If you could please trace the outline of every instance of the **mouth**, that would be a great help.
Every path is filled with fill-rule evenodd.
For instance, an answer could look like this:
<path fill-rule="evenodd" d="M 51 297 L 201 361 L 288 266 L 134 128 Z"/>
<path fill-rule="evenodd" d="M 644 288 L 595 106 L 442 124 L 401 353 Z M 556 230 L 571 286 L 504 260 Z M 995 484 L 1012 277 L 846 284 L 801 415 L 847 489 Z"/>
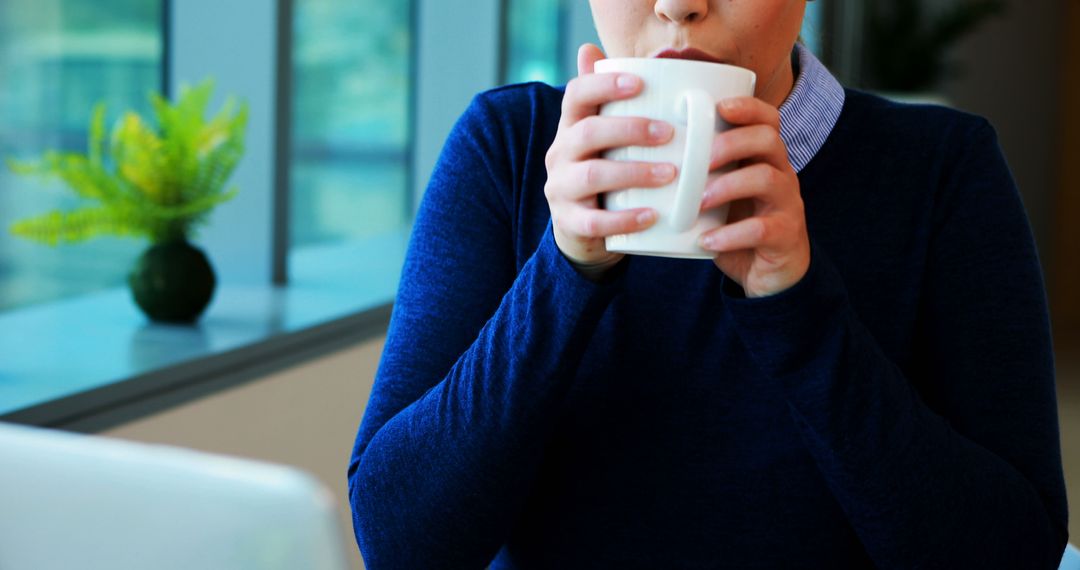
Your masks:
<path fill-rule="evenodd" d="M 722 60 L 696 48 L 690 48 L 682 50 L 666 49 L 652 56 L 658 58 L 678 59 L 700 61 L 723 64 L 727 64 L 730 62 Z"/>

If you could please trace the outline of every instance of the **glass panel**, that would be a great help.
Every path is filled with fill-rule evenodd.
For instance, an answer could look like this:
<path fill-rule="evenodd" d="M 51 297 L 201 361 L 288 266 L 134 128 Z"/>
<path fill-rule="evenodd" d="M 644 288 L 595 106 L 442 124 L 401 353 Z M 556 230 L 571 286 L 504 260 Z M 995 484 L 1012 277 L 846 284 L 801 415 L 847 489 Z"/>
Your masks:
<path fill-rule="evenodd" d="M 822 56 L 823 23 L 824 11 L 822 5 L 825 0 L 819 0 L 815 2 L 807 2 L 802 29 L 801 36 L 804 45 L 820 59 Z"/>
<path fill-rule="evenodd" d="M 3 0 L 0 4 L 0 75 L 6 88 L 0 90 L 0 157 L 35 160 L 46 150 L 85 150 L 88 126 L 94 105 L 102 100 L 108 105 L 108 125 L 124 111 L 149 112 L 148 92 L 160 89 L 162 49 L 161 2 L 142 0 Z M 10 235 L 12 221 L 58 208 L 71 208 L 79 201 L 59 183 L 14 175 L 5 167 L 0 168 L 0 311 L 119 285 L 142 246 L 140 241 L 101 237 L 84 243 L 50 247 Z"/>
<path fill-rule="evenodd" d="M 563 82 L 559 79 L 563 76 L 560 59 L 560 44 L 562 40 L 565 16 L 563 0 L 507 0 L 507 26 L 504 31 L 506 48 L 503 74 L 505 83 L 515 83 L 531 81 L 539 81 L 555 85 Z"/>
<path fill-rule="evenodd" d="M 293 68 L 294 83 L 292 137 L 290 244 L 295 248 L 369 237 L 408 226 L 411 220 L 412 206 L 409 189 L 411 66 L 410 26 L 411 16 L 409 3 L 377 0 L 299 0 L 295 2 Z"/>

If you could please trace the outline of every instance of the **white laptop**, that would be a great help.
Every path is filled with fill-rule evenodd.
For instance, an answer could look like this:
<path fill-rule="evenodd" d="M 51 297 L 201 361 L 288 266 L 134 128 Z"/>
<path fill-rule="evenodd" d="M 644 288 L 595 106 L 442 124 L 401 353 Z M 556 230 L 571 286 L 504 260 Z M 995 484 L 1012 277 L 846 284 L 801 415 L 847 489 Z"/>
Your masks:
<path fill-rule="evenodd" d="M 186 450 L 0 423 L 0 570 L 136 569 L 343 570 L 347 567 L 343 542 L 330 493 L 311 477 L 296 469 Z"/>

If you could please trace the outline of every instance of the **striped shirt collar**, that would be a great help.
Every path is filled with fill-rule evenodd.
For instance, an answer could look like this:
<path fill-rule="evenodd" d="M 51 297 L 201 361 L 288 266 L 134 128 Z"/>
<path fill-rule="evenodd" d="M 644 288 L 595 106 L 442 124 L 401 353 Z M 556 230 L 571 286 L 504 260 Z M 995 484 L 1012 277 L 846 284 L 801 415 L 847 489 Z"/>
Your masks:
<path fill-rule="evenodd" d="M 796 43 L 795 49 L 798 59 L 799 72 L 792 91 L 780 107 L 781 137 L 787 148 L 789 161 L 796 172 L 800 172 L 813 158 L 824 144 L 839 118 L 845 99 L 845 90 L 819 60 L 806 47 Z"/>

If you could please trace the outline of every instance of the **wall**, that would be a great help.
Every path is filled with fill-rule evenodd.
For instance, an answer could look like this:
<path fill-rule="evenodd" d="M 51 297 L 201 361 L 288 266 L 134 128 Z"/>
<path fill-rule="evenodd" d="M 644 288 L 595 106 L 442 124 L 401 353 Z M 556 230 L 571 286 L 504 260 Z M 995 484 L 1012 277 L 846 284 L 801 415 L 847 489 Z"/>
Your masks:
<path fill-rule="evenodd" d="M 946 95 L 955 106 L 987 117 L 997 129 L 1001 143 L 1018 184 L 1035 232 L 1045 271 L 1052 274 L 1054 214 L 1059 178 L 1059 165 L 1061 80 L 1064 70 L 1062 63 L 1064 0 L 1047 0 L 1036 2 L 1012 0 L 1004 14 L 986 22 L 977 32 L 963 41 L 954 52 L 963 73 L 946 86 Z"/>
<path fill-rule="evenodd" d="M 107 431 L 103 435 L 138 441 L 167 444 L 297 466 L 319 478 L 338 497 L 346 544 L 354 568 L 363 568 L 351 531 L 345 477 L 348 459 L 357 427 L 367 402 L 384 339 L 378 339 L 305 363 L 258 380 Z"/>

